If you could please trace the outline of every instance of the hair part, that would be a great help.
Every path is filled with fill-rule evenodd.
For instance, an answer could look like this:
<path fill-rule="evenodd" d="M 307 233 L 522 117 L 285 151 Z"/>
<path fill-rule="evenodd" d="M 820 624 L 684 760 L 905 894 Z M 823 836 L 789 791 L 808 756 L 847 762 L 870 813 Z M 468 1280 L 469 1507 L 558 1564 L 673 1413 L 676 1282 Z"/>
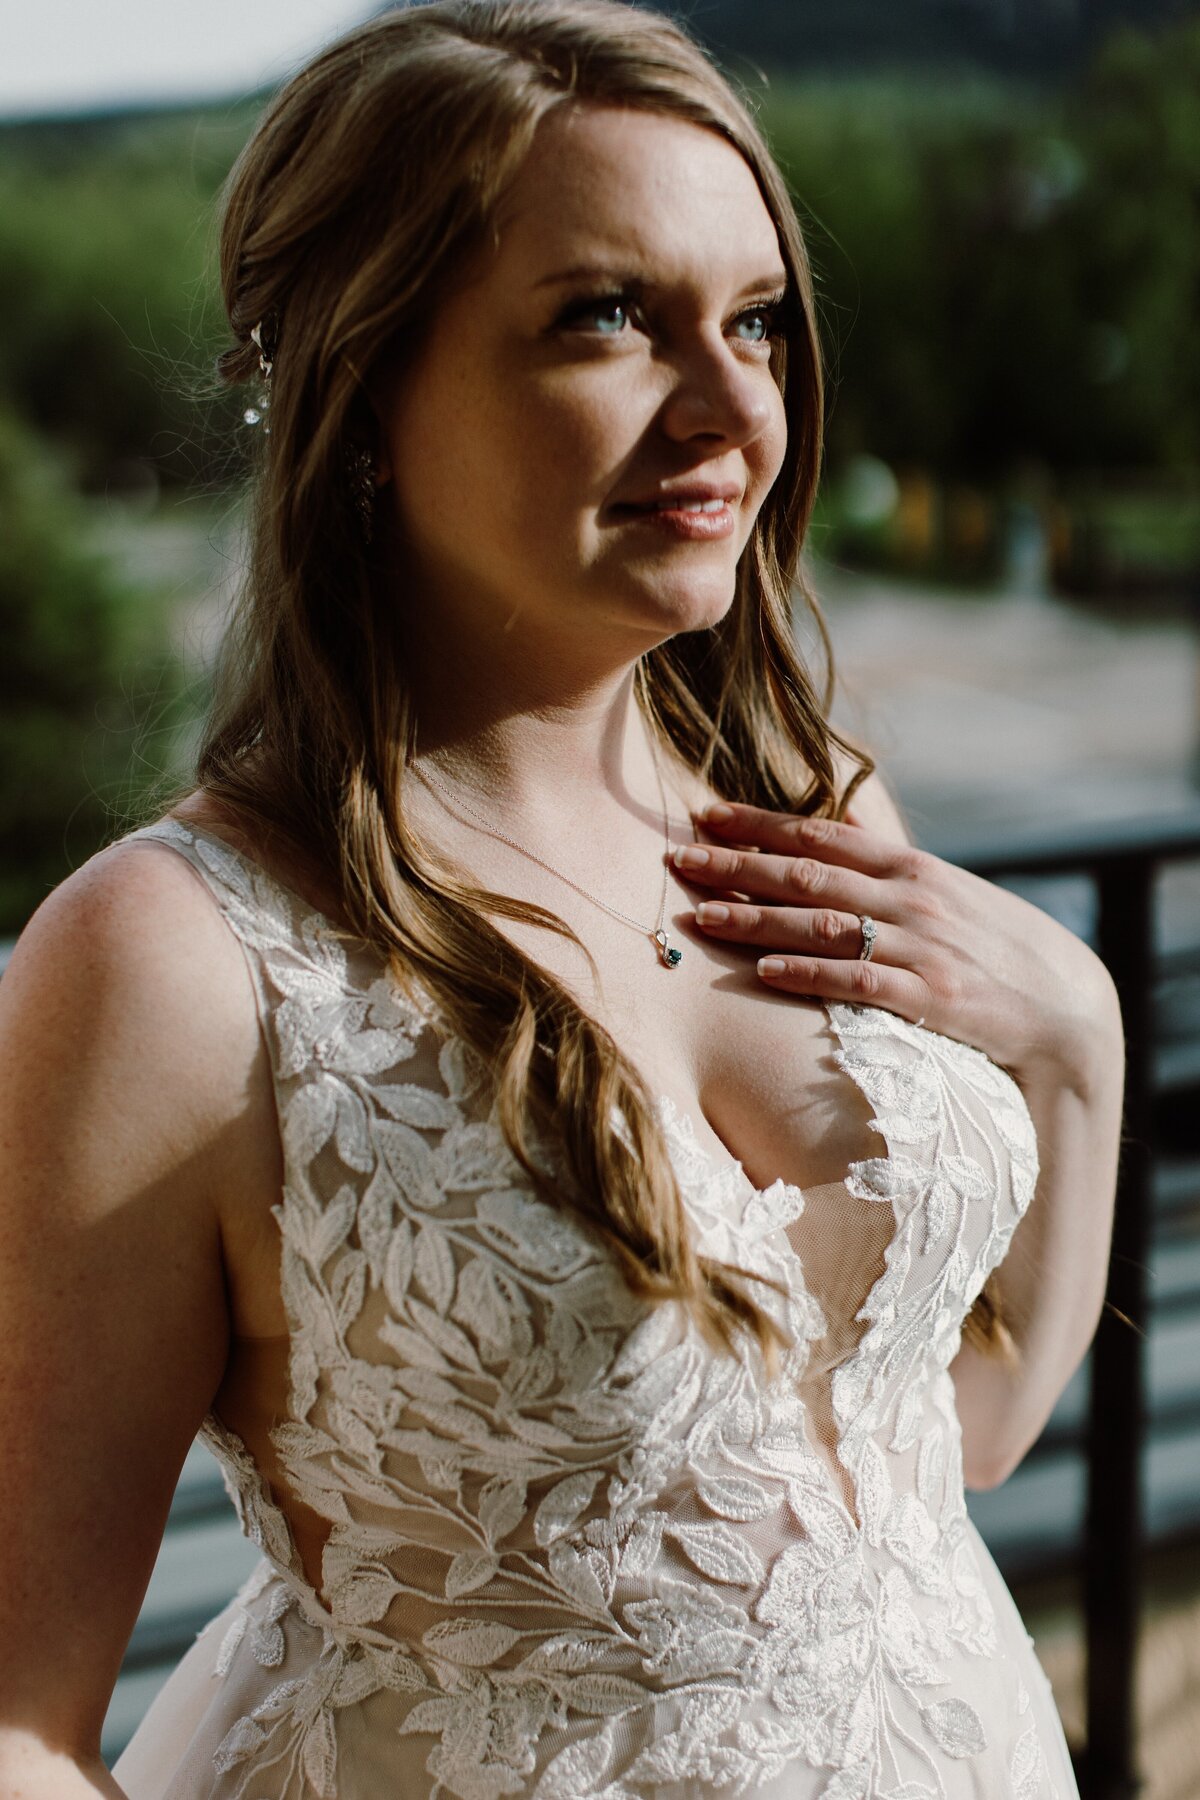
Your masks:
<path fill-rule="evenodd" d="M 492 922 L 507 917 L 575 936 L 553 913 L 465 883 L 436 855 L 408 814 L 416 710 L 382 596 L 383 558 L 362 540 L 344 462 L 377 431 L 366 397 L 383 370 L 402 370 L 419 353 L 423 320 L 493 230 L 497 209 L 549 111 L 568 104 L 637 108 L 718 132 L 749 164 L 777 230 L 790 285 L 782 341 L 773 355 L 787 418 L 787 455 L 741 559 L 733 607 L 714 629 L 678 635 L 643 656 L 636 671 L 636 699 L 658 740 L 722 796 L 767 807 L 838 817 L 873 764 L 828 725 L 831 664 L 819 692 L 794 649 L 790 607 L 798 592 L 828 640 L 799 559 L 818 484 L 823 426 L 823 381 L 811 272 L 790 194 L 749 111 L 695 43 L 665 18 L 613 0 L 438 0 L 382 14 L 321 53 L 274 98 L 226 183 L 220 274 L 234 342 L 218 365 L 227 382 L 254 380 L 261 353 L 250 332 L 264 322 L 272 367 L 270 422 L 252 495 L 250 563 L 241 609 L 227 640 L 196 774 L 203 789 L 256 829 L 272 828 L 331 881 L 346 927 L 384 952 L 401 984 L 416 982 L 457 1037 L 494 1073 L 496 1115 L 514 1155 L 546 1198 L 574 1206 L 609 1243 L 636 1295 L 683 1302 L 707 1337 L 731 1349 L 748 1338 L 772 1364 L 783 1339 L 744 1275 L 695 1252 L 672 1164 L 644 1080 L 605 1029 Z M 999 1344 L 982 1295 L 967 1330 Z M 562 1167 L 551 1177 L 536 1146 L 555 1144 Z"/>

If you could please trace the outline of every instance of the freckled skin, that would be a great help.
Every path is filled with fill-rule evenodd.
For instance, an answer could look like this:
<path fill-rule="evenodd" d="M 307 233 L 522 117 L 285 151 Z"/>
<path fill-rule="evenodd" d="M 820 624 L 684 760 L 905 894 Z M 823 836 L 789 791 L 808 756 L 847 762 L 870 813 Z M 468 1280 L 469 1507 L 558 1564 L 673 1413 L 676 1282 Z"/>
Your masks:
<path fill-rule="evenodd" d="M 774 226 L 748 164 L 716 133 L 662 116 L 591 107 L 563 109 L 546 119 L 501 211 L 498 240 L 434 317 L 414 368 L 381 405 L 385 450 L 380 479 L 391 484 L 410 570 L 440 625 L 489 632 L 516 617 L 544 656 L 557 638 L 579 655 L 581 633 L 609 667 L 676 632 L 713 625 L 732 602 L 736 566 L 755 516 L 782 464 L 787 430 L 768 340 L 746 310 L 782 287 L 785 273 Z M 612 513 L 612 505 L 686 476 L 737 485 L 733 532 L 725 539 L 694 543 Z M 641 274 L 649 285 L 631 317 L 606 308 L 562 324 L 566 305 L 611 294 L 615 279 L 545 285 L 545 277 L 583 265 Z"/>

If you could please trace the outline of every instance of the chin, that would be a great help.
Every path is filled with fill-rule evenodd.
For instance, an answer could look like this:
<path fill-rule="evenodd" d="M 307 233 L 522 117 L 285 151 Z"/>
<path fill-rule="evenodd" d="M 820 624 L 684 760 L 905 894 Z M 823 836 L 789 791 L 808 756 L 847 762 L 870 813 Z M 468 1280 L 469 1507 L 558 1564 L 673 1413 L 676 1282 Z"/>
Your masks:
<path fill-rule="evenodd" d="M 640 624 L 660 634 L 664 638 L 686 632 L 711 629 L 719 624 L 732 608 L 736 589 L 736 578 L 732 572 L 722 572 L 720 576 L 682 581 L 665 580 L 638 585 L 634 592 L 621 595 L 618 604 L 623 619 L 637 618 Z"/>

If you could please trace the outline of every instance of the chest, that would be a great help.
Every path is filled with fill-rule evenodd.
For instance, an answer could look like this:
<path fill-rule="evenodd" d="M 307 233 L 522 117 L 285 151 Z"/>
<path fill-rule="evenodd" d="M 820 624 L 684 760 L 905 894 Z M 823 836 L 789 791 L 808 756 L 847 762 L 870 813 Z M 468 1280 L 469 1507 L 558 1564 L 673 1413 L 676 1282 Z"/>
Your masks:
<path fill-rule="evenodd" d="M 755 1185 L 765 1187 L 780 1177 L 804 1189 L 842 1180 L 851 1163 L 877 1150 L 869 1105 L 835 1061 L 838 1045 L 825 1010 L 818 1002 L 769 990 L 755 969 L 760 955 L 786 944 L 745 945 L 714 940 L 694 925 L 692 908 L 700 896 L 671 874 L 664 921 L 670 943 L 682 953 L 677 965 L 667 968 L 646 936 L 568 893 L 555 907 L 589 951 L 594 967 L 576 944 L 506 919 L 504 933 L 566 986 L 639 1072 L 654 1100 L 666 1096 L 691 1122 L 702 1145 L 716 1161 L 739 1161 Z"/>
<path fill-rule="evenodd" d="M 433 803 L 427 804 L 423 823 L 457 872 L 466 872 L 485 888 L 543 909 L 563 921 L 571 937 L 519 918 L 494 915 L 494 928 L 567 989 L 584 1012 L 599 1023 L 642 1077 L 654 1101 L 667 1096 L 694 1127 L 702 1146 L 719 1162 L 740 1162 L 755 1185 L 766 1186 L 779 1177 L 804 1188 L 842 1180 L 850 1164 L 879 1147 L 862 1094 L 834 1061 L 837 1047 L 825 1009 L 816 1002 L 771 991 L 756 973 L 760 955 L 787 947 L 786 934 L 752 946 L 715 938 L 694 924 L 695 904 L 712 894 L 686 881 L 665 852 L 662 816 L 632 808 L 567 821 L 560 835 L 541 837 L 530 855 Z M 668 839 L 671 847 L 696 841 L 695 811 L 714 796 L 695 775 L 675 769 L 668 801 Z M 651 937 L 659 916 L 679 962 L 666 967 Z"/>
<path fill-rule="evenodd" d="M 835 1009 L 836 1030 L 821 1007 L 759 991 L 753 950 L 708 943 L 689 929 L 686 910 L 675 903 L 670 919 L 685 954 L 676 969 L 662 968 L 647 938 L 585 939 L 594 967 L 571 940 L 539 943 L 541 965 L 574 990 L 641 1074 L 652 1101 L 673 1101 L 703 1159 L 718 1167 L 739 1161 L 758 1193 L 737 1217 L 737 1237 L 708 1252 L 729 1261 L 764 1228 L 787 1236 L 775 1245 L 785 1287 L 805 1291 L 819 1310 L 820 1333 L 809 1349 L 812 1373 L 842 1367 L 863 1338 L 871 1301 L 922 1345 L 949 1326 L 996 1258 L 1011 1227 L 1005 1146 L 1018 1142 L 1021 1124 L 1001 1076 L 973 1052 L 894 1026 L 882 1015 Z M 357 979 L 332 1002 L 318 1001 L 296 1044 L 311 1051 L 295 1084 L 300 1112 L 284 1115 L 315 1206 L 294 1219 L 289 1242 L 325 1280 L 330 1225 L 362 1233 L 373 1200 L 388 1199 L 387 1238 L 392 1180 L 406 1196 L 405 1242 L 421 1240 L 413 1271 L 426 1300 L 449 1302 L 459 1290 L 459 1238 L 478 1229 L 490 1250 L 511 1264 L 498 1293 L 545 1276 L 527 1201 L 491 1176 L 491 1212 L 470 1198 L 490 1185 L 475 1165 L 474 1115 L 455 1094 L 454 1057 L 432 1026 L 380 1062 L 377 1025 Z M 282 1311 L 276 1184 L 272 1195 L 244 1196 L 229 1272 L 237 1343 L 215 1411 L 247 1442 L 279 1414 L 288 1322 Z M 405 1096 L 435 1136 L 426 1182 L 420 1163 L 388 1156 L 387 1133 Z M 343 1086 L 380 1122 L 354 1163 L 355 1133 L 340 1137 Z M 688 1156 L 681 1180 L 702 1226 L 715 1198 L 712 1172 Z M 779 1179 L 803 1191 L 803 1205 L 773 1206 L 769 1189 Z M 329 1181 L 318 1164 L 325 1141 L 337 1149 Z M 331 1293 L 338 1316 L 347 1291 L 334 1270 Z M 542 1207 L 548 1225 L 569 1236 L 571 1226 Z M 928 1332 L 912 1322 L 930 1294 Z M 260 1357 L 276 1339 L 270 1381 Z M 437 1183 L 450 1158 L 458 1178 Z M 571 1242 L 566 1259 L 573 1266 L 583 1249 Z M 905 1147 L 899 1161 L 884 1152 L 897 1142 Z M 1033 1170 L 1022 1169 L 1024 1205 Z M 338 1104 L 321 1110 L 330 1087 Z M 352 1272 L 356 1249 L 339 1268 Z"/>
<path fill-rule="evenodd" d="M 649 939 L 569 894 L 557 911 L 579 938 L 578 944 L 522 922 L 504 921 L 504 933 L 566 987 L 609 1034 L 643 1079 L 653 1101 L 669 1098 L 705 1154 L 716 1164 L 741 1163 L 753 1184 L 765 1188 L 779 1177 L 806 1190 L 841 1181 L 852 1162 L 877 1152 L 878 1140 L 870 1130 L 871 1111 L 858 1087 L 836 1066 L 837 1041 L 819 1004 L 768 992 L 756 975 L 757 948 L 708 942 L 690 921 L 692 896 L 671 878 L 666 929 L 683 956 L 673 969 L 662 965 Z M 244 1192 L 228 1195 L 225 1210 L 226 1261 L 235 1334 L 253 1340 L 287 1334 L 280 1296 L 278 1227 L 274 1212 L 284 1174 L 279 1156 L 268 1179 L 256 1172 Z M 433 1033 L 406 1076 L 440 1086 Z M 272 1136 L 275 1123 L 264 1107 L 259 1136 Z"/>

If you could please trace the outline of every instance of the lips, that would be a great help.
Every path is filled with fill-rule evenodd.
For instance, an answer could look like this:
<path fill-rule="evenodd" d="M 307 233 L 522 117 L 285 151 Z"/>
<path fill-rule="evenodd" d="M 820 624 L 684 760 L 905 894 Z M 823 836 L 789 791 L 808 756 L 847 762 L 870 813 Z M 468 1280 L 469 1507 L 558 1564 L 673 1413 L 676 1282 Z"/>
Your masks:
<path fill-rule="evenodd" d="M 736 536 L 737 520 L 734 508 L 743 495 L 740 488 L 691 485 L 658 492 L 634 501 L 616 503 L 611 508 L 610 519 L 638 532 L 648 531 L 682 543 L 706 543 L 728 540 Z"/>

